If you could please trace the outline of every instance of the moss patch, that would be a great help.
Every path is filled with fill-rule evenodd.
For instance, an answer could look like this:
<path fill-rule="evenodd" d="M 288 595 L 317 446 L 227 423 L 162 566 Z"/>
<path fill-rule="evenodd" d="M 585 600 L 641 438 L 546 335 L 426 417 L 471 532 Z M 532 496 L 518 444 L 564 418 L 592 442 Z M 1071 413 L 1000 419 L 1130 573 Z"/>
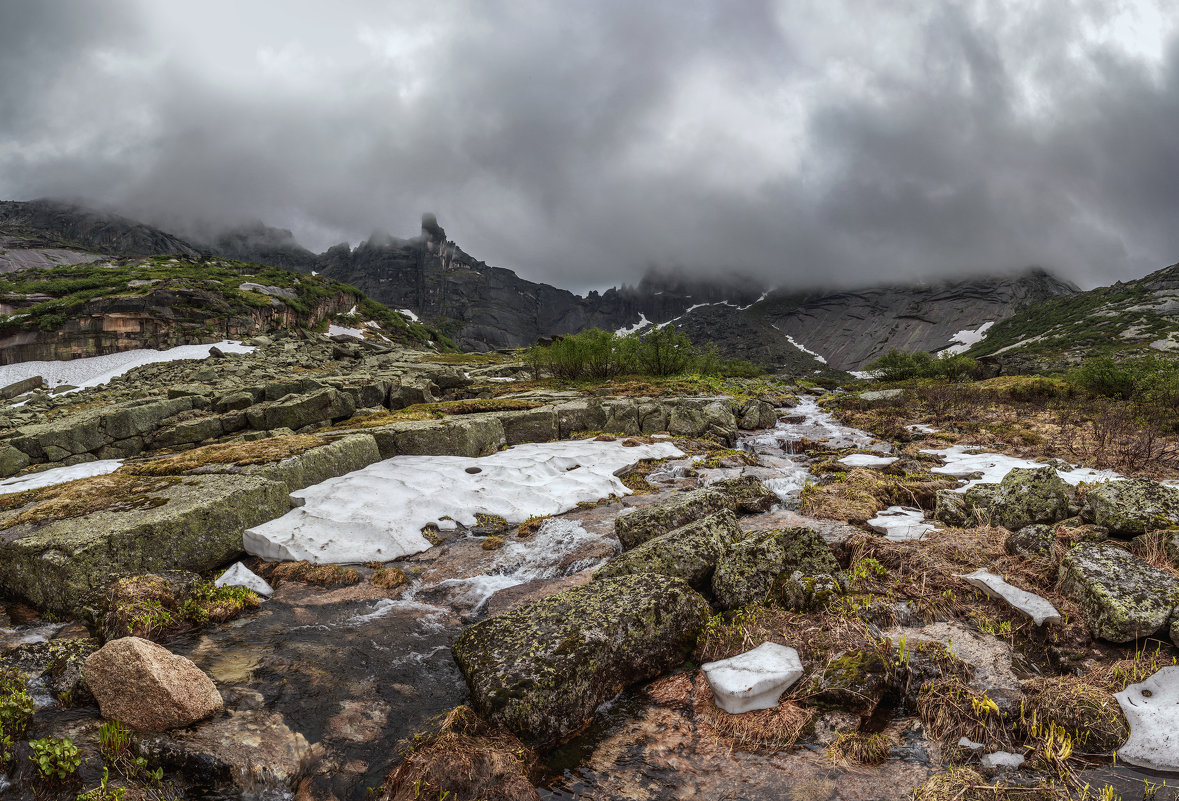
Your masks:
<path fill-rule="evenodd" d="M 231 464 L 241 466 L 272 463 L 304 453 L 314 448 L 329 444 L 331 440 L 311 435 L 295 435 L 260 439 L 250 442 L 224 443 L 205 446 L 186 451 L 175 455 L 124 465 L 118 472 L 141 476 L 164 476 L 179 475 L 209 465 Z"/>

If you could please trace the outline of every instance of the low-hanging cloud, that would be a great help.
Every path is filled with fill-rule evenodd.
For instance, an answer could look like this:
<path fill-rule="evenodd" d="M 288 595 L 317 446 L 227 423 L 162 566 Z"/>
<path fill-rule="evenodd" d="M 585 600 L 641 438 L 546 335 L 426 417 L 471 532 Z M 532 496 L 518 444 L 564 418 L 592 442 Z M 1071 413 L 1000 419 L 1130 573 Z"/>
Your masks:
<path fill-rule="evenodd" d="M 457 0 L 453 3 L 345 1 L 155 3 L 150 0 L 0 0 L 0 198 L 81 197 L 175 229 L 193 231 L 256 219 L 288 228 L 313 250 L 382 230 L 411 235 L 421 212 L 431 210 L 469 253 L 533 279 L 581 289 L 635 281 L 648 265 L 676 266 L 702 274 L 739 273 L 794 287 L 933 278 L 1043 265 L 1085 286 L 1131 277 L 1179 260 L 1179 67 L 1178 15 L 1162 3 L 1070 0 L 866 4 L 831 0 L 552 3 Z"/>

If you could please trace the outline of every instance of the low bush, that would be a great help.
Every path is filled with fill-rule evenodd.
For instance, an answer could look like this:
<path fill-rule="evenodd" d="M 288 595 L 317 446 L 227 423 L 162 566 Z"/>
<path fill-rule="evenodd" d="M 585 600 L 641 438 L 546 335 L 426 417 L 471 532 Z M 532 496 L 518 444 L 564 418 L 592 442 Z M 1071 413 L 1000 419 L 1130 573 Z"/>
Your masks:
<path fill-rule="evenodd" d="M 753 377 L 765 372 L 746 360 L 724 360 L 714 342 L 698 349 L 685 334 L 672 325 L 653 328 L 644 333 L 621 336 L 595 328 L 560 338 L 553 342 L 532 347 L 525 354 L 526 361 L 537 379 L 543 374 L 567 380 L 605 379 L 624 374 L 662 377 L 692 373 L 706 376 Z"/>
<path fill-rule="evenodd" d="M 874 375 L 877 380 L 888 381 L 900 381 L 912 379 L 929 378 L 951 381 L 964 381 L 972 377 L 978 368 L 974 359 L 963 355 L 954 355 L 936 358 L 928 352 L 918 351 L 910 353 L 896 349 L 892 349 L 866 366 L 866 370 Z"/>

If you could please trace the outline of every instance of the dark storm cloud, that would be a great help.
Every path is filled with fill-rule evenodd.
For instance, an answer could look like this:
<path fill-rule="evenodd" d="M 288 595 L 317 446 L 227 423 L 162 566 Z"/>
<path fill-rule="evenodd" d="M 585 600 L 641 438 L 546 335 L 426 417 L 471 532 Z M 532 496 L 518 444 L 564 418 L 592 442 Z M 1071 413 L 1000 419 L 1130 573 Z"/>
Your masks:
<path fill-rule="evenodd" d="M 1179 55 L 1172 12 L 1145 2 L 897 2 L 886 4 L 792 1 L 555 4 L 539 2 L 384 3 L 236 2 L 169 3 L 0 0 L 0 197 L 81 196 L 175 228 L 205 229 L 253 218 L 292 229 L 311 248 L 365 237 L 376 229 L 411 235 L 421 211 L 434 210 L 453 238 L 474 255 L 533 278 L 576 288 L 633 282 L 648 264 L 758 275 L 778 284 L 856 283 L 1004 270 L 1040 263 L 1083 284 L 1133 277 L 1179 259 Z"/>

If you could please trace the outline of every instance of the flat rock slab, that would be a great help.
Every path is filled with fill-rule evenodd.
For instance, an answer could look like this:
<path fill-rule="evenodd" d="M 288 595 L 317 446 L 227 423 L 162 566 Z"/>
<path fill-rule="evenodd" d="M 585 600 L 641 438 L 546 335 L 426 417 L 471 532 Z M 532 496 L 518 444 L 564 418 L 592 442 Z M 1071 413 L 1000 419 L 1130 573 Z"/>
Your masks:
<path fill-rule="evenodd" d="M 1047 623 L 1058 623 L 1062 620 L 1059 611 L 1048 601 L 1044 598 L 1011 585 L 1000 577 L 984 570 L 979 570 L 972 573 L 958 576 L 973 586 L 984 591 L 989 596 L 1003 600 L 1015 608 L 1031 617 L 1037 627 Z"/>
<path fill-rule="evenodd" d="M 1130 685 L 1115 696 L 1130 725 L 1130 735 L 1126 742 L 1117 752 L 1119 759 L 1133 765 L 1161 771 L 1179 771 L 1179 666 L 1170 666 L 1161 669 L 1141 683 Z"/>
<path fill-rule="evenodd" d="M 1099 485 L 1086 494 L 1083 515 L 1088 520 L 1109 529 L 1111 533 L 1128 536 L 1142 534 L 1146 531 L 1179 524 L 1179 489 L 1144 479 L 1130 479 Z"/>
<path fill-rule="evenodd" d="M 796 649 L 766 641 L 756 648 L 734 657 L 702 665 L 702 670 L 712 692 L 717 706 L 731 715 L 777 706 L 779 696 L 803 675 L 803 667 Z"/>
<path fill-rule="evenodd" d="M 14 526 L 0 531 L 0 588 L 41 607 L 64 613 L 84 606 L 89 593 L 103 590 L 114 580 L 122 577 L 176 569 L 201 572 L 217 568 L 241 554 L 244 529 L 281 516 L 291 508 L 286 485 L 251 475 L 197 475 L 145 480 L 138 494 L 125 499 L 113 498 L 108 509 L 82 516 Z M 14 516 L 20 509 L 5 513 Z"/>
<path fill-rule="evenodd" d="M 1095 636 L 1117 643 L 1129 642 L 1158 634 L 1169 622 L 1173 612 L 1179 604 L 1179 581 L 1169 574 L 1144 562 L 1123 549 L 1111 545 L 1086 543 L 1071 549 L 1060 563 L 1060 592 L 1080 604 L 1087 622 Z"/>

